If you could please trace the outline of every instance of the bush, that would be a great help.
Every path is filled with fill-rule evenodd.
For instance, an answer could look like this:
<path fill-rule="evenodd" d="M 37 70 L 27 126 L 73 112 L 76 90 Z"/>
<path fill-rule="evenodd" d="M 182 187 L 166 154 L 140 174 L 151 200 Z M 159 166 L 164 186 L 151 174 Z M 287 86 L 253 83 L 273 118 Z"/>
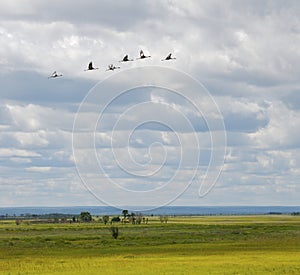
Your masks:
<path fill-rule="evenodd" d="M 110 226 L 110 231 L 113 238 L 116 239 L 118 238 L 119 232 L 118 227 L 116 227 L 112 226 L 111 228 Z"/>
<path fill-rule="evenodd" d="M 80 215 L 80 220 L 83 222 L 90 222 L 92 221 L 92 217 L 90 213 L 88 212 L 81 212 Z"/>
<path fill-rule="evenodd" d="M 162 222 L 167 223 L 168 221 L 168 216 L 160 216 L 159 218 L 161 223 L 164 223 Z"/>
<path fill-rule="evenodd" d="M 104 215 L 102 218 L 103 223 L 106 225 L 107 224 L 109 220 L 109 216 L 108 215 Z"/>
<path fill-rule="evenodd" d="M 114 216 L 111 220 L 111 224 L 113 222 L 120 222 L 121 220 L 119 216 L 115 217 Z"/>

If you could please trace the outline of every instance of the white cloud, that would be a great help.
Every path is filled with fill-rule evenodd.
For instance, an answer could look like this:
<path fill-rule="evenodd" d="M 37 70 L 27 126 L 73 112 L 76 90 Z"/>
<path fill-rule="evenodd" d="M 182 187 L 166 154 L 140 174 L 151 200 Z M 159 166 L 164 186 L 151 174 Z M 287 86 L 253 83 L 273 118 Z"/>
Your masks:
<path fill-rule="evenodd" d="M 51 169 L 51 167 L 30 167 L 26 168 L 26 171 L 33 172 L 38 172 L 42 173 L 45 172 L 49 172 Z"/>
<path fill-rule="evenodd" d="M 58 129 L 71 129 L 72 127 L 73 115 L 64 110 L 32 104 L 24 105 L 26 106 L 8 104 L 4 107 L 7 111 L 9 117 L 10 116 L 11 121 L 11 125 L 18 130 L 25 131 L 47 130 Z"/>
<path fill-rule="evenodd" d="M 76 2 L 52 0 L 51 2 L 28 0 L 18 1 L 13 0 L 2 3 L 0 14 L 0 74 L 1 86 L 0 136 L 1 202 L 7 205 L 16 197 L 16 204 L 25 205 L 30 202 L 42 205 L 46 202 L 53 204 L 87 204 L 96 201 L 82 192 L 75 170 L 72 152 L 72 127 L 77 107 L 94 82 L 104 79 L 112 73 L 104 70 L 109 63 L 117 63 L 126 54 L 135 59 L 141 49 L 151 55 L 150 59 L 121 64 L 122 69 L 152 64 L 182 70 L 204 83 L 214 97 L 223 116 L 227 130 L 228 146 L 226 163 L 219 184 L 210 197 L 204 199 L 204 203 L 277 203 L 288 204 L 299 199 L 299 186 L 297 181 L 299 176 L 299 137 L 300 117 L 299 113 L 300 37 L 299 3 L 295 0 L 285 3 L 278 1 L 249 1 L 241 3 L 237 1 L 213 2 L 189 0 L 185 1 L 171 0 L 166 2 L 150 1 L 122 1 L 116 5 L 110 1 L 82 0 Z M 159 89 L 154 89 L 146 95 L 140 89 L 116 100 L 104 115 L 102 122 L 95 130 L 95 145 L 103 163 L 107 166 L 112 177 L 117 178 L 126 186 L 141 188 L 138 182 L 121 173 L 110 163 L 112 155 L 109 151 L 112 141 L 122 161 L 126 162 L 128 156 L 124 155 L 129 147 L 137 162 L 149 164 L 148 169 L 156 169 L 164 156 L 158 145 L 149 150 L 149 146 L 155 142 L 159 142 L 168 149 L 169 157 L 164 174 L 158 174 L 161 179 L 172 173 L 178 159 L 179 138 L 160 125 L 148 124 L 133 131 L 127 128 L 141 117 L 148 117 L 152 114 L 177 126 L 176 130 L 189 151 L 195 148 L 192 137 L 195 133 L 176 115 L 184 113 L 195 127 L 202 154 L 201 161 L 203 165 L 209 161 L 211 142 L 210 133 L 220 134 L 217 127 L 208 129 L 202 116 L 212 121 L 220 117 L 206 96 L 194 103 L 201 107 L 202 114 L 197 113 L 189 104 Z M 105 102 L 94 102 L 81 113 L 80 127 L 83 131 L 75 133 L 78 147 L 87 171 L 96 169 L 90 157 L 90 122 L 98 119 L 98 112 Z M 121 114 L 132 106 L 147 100 L 153 103 L 152 107 L 136 109 L 123 118 L 125 123 L 110 133 Z M 169 81 L 180 90 L 180 80 L 171 78 L 168 74 L 156 76 Z M 90 60 L 101 69 L 91 72 L 83 72 Z M 65 75 L 59 79 L 46 79 L 55 70 Z M 177 59 L 169 62 L 160 62 L 171 51 Z M 72 195 L 66 202 L 62 199 L 69 191 Z M 189 195 L 180 202 L 190 204 Z M 182 175 L 182 180 L 191 172 L 187 170 Z M 174 185 L 180 186 L 185 183 L 179 180 Z M 115 87 L 122 88 L 122 82 L 117 82 Z M 109 94 L 110 89 L 98 92 Z M 199 203 L 198 198 L 193 197 L 193 202 Z M 162 112 L 161 105 L 168 107 Z M 191 192 L 198 193 L 195 187 Z"/>
<path fill-rule="evenodd" d="M 0 157 L 40 157 L 41 155 L 33 151 L 19 149 L 13 148 L 0 148 Z"/>
<path fill-rule="evenodd" d="M 299 147 L 299 132 L 298 130 L 300 126 L 300 112 L 298 111 L 288 109 L 283 103 L 279 102 L 273 102 L 267 110 L 269 122 L 266 126 L 255 133 L 251 134 L 250 137 L 258 147 L 263 148 L 284 148 Z"/>

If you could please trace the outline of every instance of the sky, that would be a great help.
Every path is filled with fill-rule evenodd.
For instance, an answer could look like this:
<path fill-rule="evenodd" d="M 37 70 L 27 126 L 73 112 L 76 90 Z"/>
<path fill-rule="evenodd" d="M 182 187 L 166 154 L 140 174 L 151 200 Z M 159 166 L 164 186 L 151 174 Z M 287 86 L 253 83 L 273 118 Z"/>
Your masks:
<path fill-rule="evenodd" d="M 194 0 L 142 1 L 125 0 L 117 2 L 102 0 L 68 1 L 5 0 L 1 2 L 0 23 L 0 207 L 18 206 L 129 205 L 233 205 L 299 205 L 300 197 L 300 18 L 300 3 L 296 1 L 198 1 Z M 136 60 L 141 49 L 152 58 Z M 100 69 L 92 71 L 84 71 L 90 61 Z M 106 71 L 107 66 L 112 63 L 122 68 L 114 71 Z M 48 79 L 54 70 L 64 75 L 60 78 Z M 126 53 L 135 61 L 119 63 Z M 176 60 L 162 61 L 171 52 Z"/>

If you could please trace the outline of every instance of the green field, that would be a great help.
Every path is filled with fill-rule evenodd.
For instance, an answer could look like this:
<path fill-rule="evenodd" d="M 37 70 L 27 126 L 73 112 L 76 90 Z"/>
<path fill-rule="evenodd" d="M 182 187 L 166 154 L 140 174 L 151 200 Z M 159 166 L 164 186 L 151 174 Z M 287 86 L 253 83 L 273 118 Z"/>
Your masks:
<path fill-rule="evenodd" d="M 170 217 L 168 223 L 160 223 L 158 217 L 149 217 L 149 224 L 134 225 L 130 224 L 118 224 L 119 230 L 119 238 L 113 239 L 109 230 L 110 226 L 100 223 L 93 223 L 35 224 L 23 222 L 17 226 L 14 221 L 1 221 L 0 226 L 0 274 L 300 274 L 300 216 L 279 215 L 275 216 L 222 216 L 200 217 Z"/>

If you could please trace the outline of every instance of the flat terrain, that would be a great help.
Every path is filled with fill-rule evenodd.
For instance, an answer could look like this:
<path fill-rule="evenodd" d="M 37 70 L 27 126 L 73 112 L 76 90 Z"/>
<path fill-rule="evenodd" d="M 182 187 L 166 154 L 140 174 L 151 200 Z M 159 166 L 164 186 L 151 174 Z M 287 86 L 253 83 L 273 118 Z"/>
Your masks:
<path fill-rule="evenodd" d="M 192 217 L 170 217 L 167 224 L 160 222 L 158 217 L 149 217 L 149 223 L 139 225 L 125 224 L 116 224 L 119 229 L 119 239 L 113 239 L 109 230 L 110 226 L 102 223 L 68 223 L 56 224 L 48 223 L 34 224 L 26 221 L 17 226 L 14 221 L 0 221 L 0 274 L 300 274 L 300 216 L 271 215 L 269 216 L 226 216 Z"/>

